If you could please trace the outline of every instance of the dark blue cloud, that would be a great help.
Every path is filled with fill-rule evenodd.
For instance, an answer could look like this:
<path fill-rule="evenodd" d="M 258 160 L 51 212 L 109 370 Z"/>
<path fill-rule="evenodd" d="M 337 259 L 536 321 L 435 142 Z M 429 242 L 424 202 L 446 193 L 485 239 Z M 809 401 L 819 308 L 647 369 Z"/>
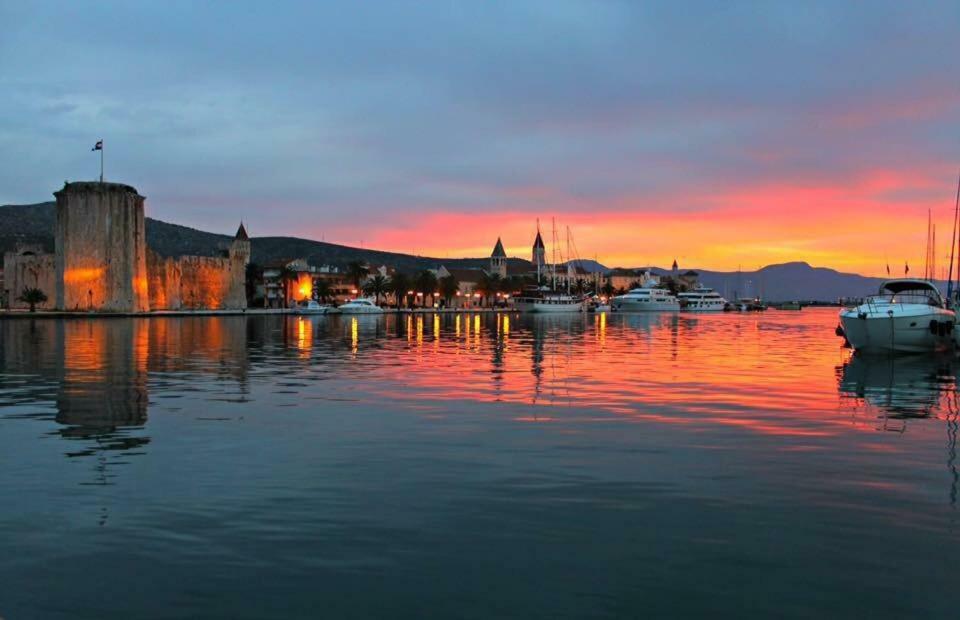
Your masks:
<path fill-rule="evenodd" d="M 66 178 L 93 178 L 97 167 L 88 145 L 101 136 L 107 143 L 107 176 L 138 185 L 156 216 L 223 230 L 239 217 L 261 224 L 263 232 L 295 231 L 306 215 L 335 223 L 380 221 L 426 210 L 499 208 L 524 199 L 532 207 L 550 209 L 559 195 L 571 204 L 682 192 L 684 188 L 842 176 L 864 168 L 909 166 L 940 158 L 956 164 L 960 139 L 960 99 L 954 70 L 960 51 L 960 3 L 714 3 L 552 2 L 448 3 L 236 3 L 214 6 L 191 2 L 142 3 L 8 3 L 0 6 L 0 87 L 0 143 L 0 202 L 42 201 Z M 546 188 L 552 192 L 522 194 L 524 188 Z"/>

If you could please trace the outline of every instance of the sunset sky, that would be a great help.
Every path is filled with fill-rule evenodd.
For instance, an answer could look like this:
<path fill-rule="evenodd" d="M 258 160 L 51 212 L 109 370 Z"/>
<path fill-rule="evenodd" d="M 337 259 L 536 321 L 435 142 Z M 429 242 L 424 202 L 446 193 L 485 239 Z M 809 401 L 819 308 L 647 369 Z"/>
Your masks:
<path fill-rule="evenodd" d="M 93 142 L 104 139 L 107 179 L 134 184 L 147 198 L 147 215 L 216 232 L 232 232 L 242 218 L 253 236 L 292 235 L 360 246 L 443 257 L 488 255 L 500 235 L 509 254 L 528 258 L 536 220 L 571 226 L 579 253 L 613 267 L 656 264 L 732 270 L 794 260 L 872 275 L 909 263 L 922 271 L 928 208 L 938 223 L 939 254 L 946 257 L 960 158 L 960 2 L 547 2 L 237 2 L 206 7 L 194 2 L 0 3 L 0 204 L 47 201 L 64 180 L 95 179 L 100 169 Z"/>

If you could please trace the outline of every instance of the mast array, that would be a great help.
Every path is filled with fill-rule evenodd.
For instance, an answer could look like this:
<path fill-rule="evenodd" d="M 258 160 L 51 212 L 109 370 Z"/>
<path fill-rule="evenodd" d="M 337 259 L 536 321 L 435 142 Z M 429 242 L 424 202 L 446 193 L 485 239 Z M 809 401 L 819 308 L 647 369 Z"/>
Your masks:
<path fill-rule="evenodd" d="M 955 250 L 957 249 L 958 239 L 957 235 L 958 231 L 958 220 L 960 220 L 960 175 L 958 175 L 958 181 L 957 192 L 955 202 L 955 209 L 951 242 L 951 248 L 948 273 L 948 284 L 947 293 L 948 303 L 953 303 L 956 290 L 954 275 L 954 268 Z M 958 280 L 960 280 L 960 264 L 958 264 Z"/>

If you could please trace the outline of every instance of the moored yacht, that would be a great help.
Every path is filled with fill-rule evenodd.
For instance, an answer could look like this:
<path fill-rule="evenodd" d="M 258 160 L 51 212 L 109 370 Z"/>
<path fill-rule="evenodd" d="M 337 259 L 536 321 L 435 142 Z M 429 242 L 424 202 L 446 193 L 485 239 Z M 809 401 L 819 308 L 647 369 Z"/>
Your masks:
<path fill-rule="evenodd" d="M 297 303 L 294 307 L 292 311 L 295 314 L 336 314 L 340 313 L 339 309 L 333 306 L 325 304 L 320 304 L 316 301 L 312 300 L 304 300 Z"/>
<path fill-rule="evenodd" d="M 840 314 L 841 329 L 837 333 L 843 336 L 854 350 L 869 353 L 912 352 L 926 352 L 949 348 L 952 344 L 954 327 L 956 323 L 955 313 L 947 308 L 939 290 L 929 281 L 917 279 L 896 279 L 883 282 L 877 295 L 869 297 L 860 305 L 842 310 Z"/>
<path fill-rule="evenodd" d="M 702 312 L 707 312 L 722 311 L 726 309 L 728 302 L 712 288 L 706 287 L 698 284 L 694 289 L 679 293 L 677 297 L 680 305 L 680 309 L 687 311 Z"/>
<path fill-rule="evenodd" d="M 362 298 L 358 298 L 347 302 L 338 307 L 342 314 L 379 314 L 383 313 L 383 309 L 378 306 L 371 300 Z"/>
<path fill-rule="evenodd" d="M 582 312 L 585 308 L 585 299 L 580 297 L 551 290 L 546 287 L 538 287 L 526 290 L 523 294 L 513 298 L 513 306 L 518 311 L 524 312 L 545 313 L 568 312 Z"/>
<path fill-rule="evenodd" d="M 654 287 L 649 282 L 638 288 L 632 289 L 626 294 L 614 297 L 611 301 L 612 310 L 616 312 L 668 312 L 681 310 L 679 300 L 668 290 Z"/>

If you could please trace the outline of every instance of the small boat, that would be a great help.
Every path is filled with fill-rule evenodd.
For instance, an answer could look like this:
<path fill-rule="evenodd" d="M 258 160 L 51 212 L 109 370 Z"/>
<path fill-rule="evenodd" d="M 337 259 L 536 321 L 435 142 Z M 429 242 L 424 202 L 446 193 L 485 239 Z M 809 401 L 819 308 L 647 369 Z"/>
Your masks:
<path fill-rule="evenodd" d="M 698 284 L 695 288 L 689 291 L 682 292 L 677 295 L 681 310 L 696 312 L 722 312 L 727 308 L 728 302 L 713 289 Z"/>
<path fill-rule="evenodd" d="M 953 344 L 956 321 L 955 313 L 947 308 L 945 302 L 938 289 L 930 281 L 917 279 L 895 279 L 883 282 L 877 295 L 869 297 L 860 305 L 842 310 L 839 315 L 841 326 L 837 331 L 855 351 L 870 353 L 913 352 L 930 352 L 948 348 Z"/>
<path fill-rule="evenodd" d="M 638 288 L 632 289 L 626 294 L 614 297 L 611 301 L 612 311 L 619 312 L 668 312 L 680 310 L 680 301 L 669 290 L 657 288 L 649 282 Z"/>
<path fill-rule="evenodd" d="M 786 302 L 779 305 L 779 310 L 792 310 L 797 311 L 802 310 L 802 306 L 800 302 L 794 301 Z"/>
<path fill-rule="evenodd" d="M 292 312 L 299 315 L 318 314 L 336 314 L 341 313 L 339 309 L 331 305 L 321 304 L 313 300 L 304 300 L 297 303 Z"/>
<path fill-rule="evenodd" d="M 758 298 L 750 298 L 744 297 L 737 300 L 734 305 L 734 309 L 741 312 L 762 311 L 766 310 L 766 305 Z"/>
<path fill-rule="evenodd" d="M 347 302 L 339 306 L 339 311 L 344 314 L 382 314 L 384 311 L 371 300 L 363 298 L 358 298 Z"/>

